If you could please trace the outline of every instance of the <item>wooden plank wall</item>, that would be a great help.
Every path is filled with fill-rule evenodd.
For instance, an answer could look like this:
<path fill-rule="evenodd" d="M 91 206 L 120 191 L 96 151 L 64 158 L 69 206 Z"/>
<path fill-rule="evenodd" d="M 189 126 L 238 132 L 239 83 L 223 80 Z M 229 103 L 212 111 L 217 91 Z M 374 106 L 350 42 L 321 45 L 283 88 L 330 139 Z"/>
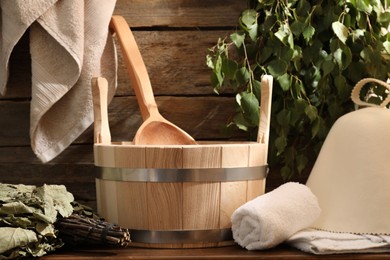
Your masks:
<path fill-rule="evenodd" d="M 209 82 L 210 71 L 205 65 L 205 56 L 207 49 L 215 44 L 218 38 L 226 35 L 236 26 L 238 14 L 246 7 L 246 1 L 228 0 L 211 0 L 207 1 L 189 0 L 118 0 L 114 13 L 125 17 L 132 28 L 150 75 L 159 108 L 164 116 L 187 131 L 197 139 L 210 140 L 224 138 L 218 130 L 233 112 L 234 97 L 228 96 L 215 96 Z M 93 130 L 91 126 L 67 149 L 59 157 L 44 165 L 36 158 L 31 149 L 29 135 L 29 109 L 31 93 L 31 83 L 30 62 L 28 46 L 28 33 L 26 33 L 12 54 L 10 68 L 10 77 L 7 94 L 0 99 L 0 183 L 17 183 L 41 185 L 45 183 L 52 184 L 64 184 L 75 196 L 77 200 L 96 208 L 93 159 Z M 121 56 L 119 56 L 118 89 L 115 97 L 109 107 L 109 118 L 113 140 L 131 140 L 141 122 L 137 105 Z M 275 179 L 269 187 L 277 186 L 281 181 L 277 174 L 273 174 Z"/>

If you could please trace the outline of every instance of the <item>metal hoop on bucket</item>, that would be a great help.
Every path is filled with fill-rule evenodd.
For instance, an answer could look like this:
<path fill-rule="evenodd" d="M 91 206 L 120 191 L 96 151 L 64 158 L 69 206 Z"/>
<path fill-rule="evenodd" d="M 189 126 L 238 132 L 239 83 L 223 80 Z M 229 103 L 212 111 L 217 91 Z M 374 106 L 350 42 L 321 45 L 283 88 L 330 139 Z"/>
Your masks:
<path fill-rule="evenodd" d="M 248 180 L 263 179 L 266 177 L 268 169 L 267 165 L 252 167 L 228 168 L 211 168 L 189 169 L 165 169 L 143 168 L 142 169 L 130 168 L 98 167 L 98 178 L 103 180 L 122 181 L 145 182 L 217 182 L 240 181 Z"/>

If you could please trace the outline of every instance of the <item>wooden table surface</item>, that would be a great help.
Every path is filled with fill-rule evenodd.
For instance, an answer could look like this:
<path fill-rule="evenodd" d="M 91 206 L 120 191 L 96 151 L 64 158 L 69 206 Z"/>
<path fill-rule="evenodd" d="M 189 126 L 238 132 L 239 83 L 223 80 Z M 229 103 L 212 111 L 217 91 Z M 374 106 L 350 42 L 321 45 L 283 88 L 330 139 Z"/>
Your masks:
<path fill-rule="evenodd" d="M 141 259 L 317 259 L 321 258 L 332 259 L 390 259 L 390 253 L 366 254 L 347 254 L 335 255 L 317 256 L 305 253 L 290 247 L 283 245 L 269 250 L 259 251 L 249 251 L 237 246 L 231 246 L 215 248 L 193 249 L 149 249 L 128 247 L 124 248 L 96 247 L 64 248 L 59 250 L 54 253 L 41 257 L 45 260 L 52 260 L 56 259 L 60 260 L 69 259 L 75 260 L 82 259 Z"/>

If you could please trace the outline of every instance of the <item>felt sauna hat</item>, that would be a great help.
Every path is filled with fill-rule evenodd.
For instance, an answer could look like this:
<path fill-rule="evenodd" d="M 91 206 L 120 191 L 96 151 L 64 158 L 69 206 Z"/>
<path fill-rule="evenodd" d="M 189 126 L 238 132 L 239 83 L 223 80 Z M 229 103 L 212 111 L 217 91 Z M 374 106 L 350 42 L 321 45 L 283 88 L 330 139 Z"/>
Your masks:
<path fill-rule="evenodd" d="M 322 147 L 308 180 L 307 185 L 317 197 L 322 211 L 320 216 L 311 227 L 334 232 L 344 232 L 362 234 L 390 234 L 390 110 L 384 107 L 390 102 L 390 95 L 379 105 L 368 104 L 359 99 L 359 94 L 363 85 L 370 81 L 383 86 L 390 90 L 389 84 L 375 79 L 366 78 L 358 82 L 352 92 L 352 100 L 358 105 L 366 107 L 347 114 L 339 118 L 332 127 Z"/>

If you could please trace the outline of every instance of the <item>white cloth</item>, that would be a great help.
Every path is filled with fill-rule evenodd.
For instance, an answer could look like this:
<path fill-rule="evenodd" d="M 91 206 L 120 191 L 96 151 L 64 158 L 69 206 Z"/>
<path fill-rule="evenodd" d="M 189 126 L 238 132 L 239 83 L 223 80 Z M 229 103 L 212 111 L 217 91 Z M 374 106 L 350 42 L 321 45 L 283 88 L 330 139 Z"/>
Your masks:
<path fill-rule="evenodd" d="M 273 247 L 283 242 L 296 232 L 310 226 L 320 214 L 320 209 L 316 198 L 307 186 L 293 182 L 284 184 L 272 191 L 258 197 L 246 203 L 237 209 L 232 215 L 232 231 L 235 242 L 249 250 L 259 250 Z"/>
<path fill-rule="evenodd" d="M 390 252 L 390 236 L 386 235 L 369 235 L 345 233 L 338 233 L 313 229 L 309 227 L 308 229 L 302 230 L 290 237 L 286 242 L 289 245 L 305 252 L 322 255 L 325 254 L 358 253 L 371 253 Z"/>
<path fill-rule="evenodd" d="M 32 93 L 30 117 L 30 135 L 32 149 L 39 159 L 46 162 L 54 158 L 73 142 L 93 121 L 93 109 L 90 83 L 93 76 L 102 76 L 108 79 L 109 85 L 109 98 L 111 99 L 115 91 L 116 85 L 116 55 L 113 40 L 107 28 L 115 6 L 115 0 L 96 1 L 64 0 L 1 0 L 0 5 L 1 10 L 0 29 L 0 93 L 4 96 L 9 75 L 8 65 L 10 56 L 14 47 L 26 30 L 30 28 L 30 45 L 32 76 Z"/>

